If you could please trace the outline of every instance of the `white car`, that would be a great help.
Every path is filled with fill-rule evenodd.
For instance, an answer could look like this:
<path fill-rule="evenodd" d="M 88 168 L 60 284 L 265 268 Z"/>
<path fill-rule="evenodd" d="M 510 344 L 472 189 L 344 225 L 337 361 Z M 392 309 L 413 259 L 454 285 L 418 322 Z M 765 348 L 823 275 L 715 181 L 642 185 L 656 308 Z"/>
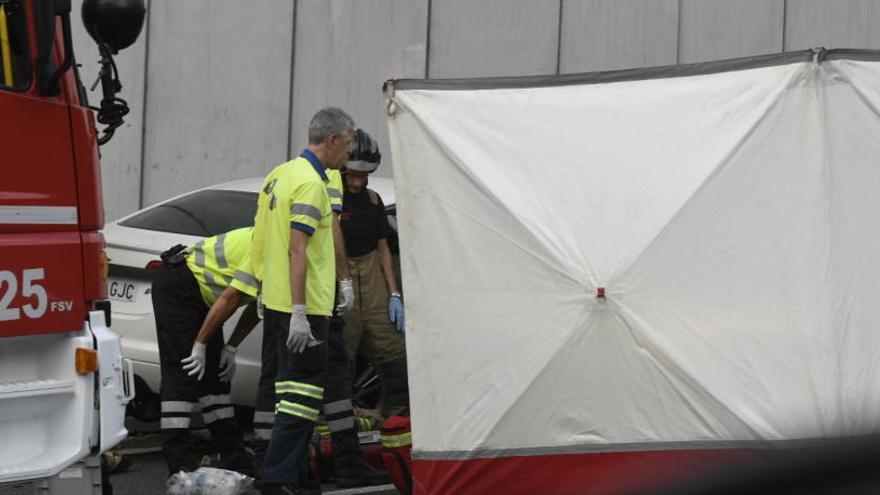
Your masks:
<path fill-rule="evenodd" d="M 161 265 L 159 254 L 176 244 L 191 245 L 204 238 L 253 224 L 257 203 L 257 194 L 264 178 L 256 177 L 222 184 L 194 191 L 148 207 L 108 224 L 104 229 L 110 266 L 108 281 L 108 293 L 112 306 L 112 328 L 122 336 L 123 355 L 133 361 L 138 389 L 133 412 L 134 416 L 146 420 L 158 419 L 160 373 L 157 340 L 151 298 L 151 272 Z M 236 371 L 232 386 L 233 404 L 252 407 L 260 372 L 262 329 L 261 323 L 239 347 Z M 393 182 L 389 178 L 370 177 L 369 187 L 379 193 L 385 203 L 391 224 L 396 230 Z M 224 334 L 229 337 L 241 312 L 241 308 L 224 325 Z"/>

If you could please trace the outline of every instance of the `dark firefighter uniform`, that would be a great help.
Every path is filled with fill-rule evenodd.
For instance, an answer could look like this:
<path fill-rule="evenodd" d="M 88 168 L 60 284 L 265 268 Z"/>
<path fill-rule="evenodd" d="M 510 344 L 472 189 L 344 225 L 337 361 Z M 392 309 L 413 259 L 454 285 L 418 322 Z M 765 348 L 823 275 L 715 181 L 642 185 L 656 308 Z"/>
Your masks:
<path fill-rule="evenodd" d="M 221 382 L 218 376 L 220 357 L 224 342 L 222 332 L 217 332 L 207 344 L 206 355 L 207 362 L 204 377 L 200 380 L 183 370 L 180 361 L 188 356 L 201 326 L 211 306 L 226 287 L 231 286 L 248 296 L 255 297 L 258 291 L 258 285 L 251 266 L 251 228 L 243 228 L 206 239 L 194 245 L 163 254 L 163 265 L 156 271 L 152 287 L 152 297 L 161 365 L 161 427 L 163 434 L 163 453 L 171 473 L 198 467 L 188 432 L 192 413 L 198 404 L 203 419 L 220 451 L 221 459 L 227 459 L 243 452 L 242 435 L 236 424 L 230 397 L 230 384 Z"/>
<path fill-rule="evenodd" d="M 390 296 L 377 249 L 379 240 L 389 238 L 393 232 L 387 220 L 384 205 L 378 194 L 365 187 L 359 193 L 353 193 L 345 189 L 340 223 L 344 236 L 350 272 L 355 292 L 355 306 L 345 317 L 345 340 L 349 357 L 353 363 L 359 351 L 364 354 L 376 365 L 384 390 L 383 415 L 388 416 L 408 412 L 409 405 L 405 338 L 404 334 L 395 330 L 389 319 L 387 307 Z"/>

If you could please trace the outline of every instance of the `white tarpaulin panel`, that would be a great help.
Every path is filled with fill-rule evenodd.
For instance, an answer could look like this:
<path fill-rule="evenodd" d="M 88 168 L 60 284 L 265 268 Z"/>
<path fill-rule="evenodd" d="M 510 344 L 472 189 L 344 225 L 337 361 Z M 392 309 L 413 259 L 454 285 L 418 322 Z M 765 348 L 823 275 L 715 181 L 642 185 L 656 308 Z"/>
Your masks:
<path fill-rule="evenodd" d="M 642 450 L 760 440 L 783 440 L 856 433 L 875 427 L 880 419 L 880 77 L 879 61 L 841 56 L 818 62 L 805 60 L 715 72 L 578 84 L 483 88 L 399 85 L 392 95 L 396 112 L 389 118 L 396 182 L 404 284 L 407 301 L 407 338 L 415 458 L 454 459 L 547 453 Z"/>

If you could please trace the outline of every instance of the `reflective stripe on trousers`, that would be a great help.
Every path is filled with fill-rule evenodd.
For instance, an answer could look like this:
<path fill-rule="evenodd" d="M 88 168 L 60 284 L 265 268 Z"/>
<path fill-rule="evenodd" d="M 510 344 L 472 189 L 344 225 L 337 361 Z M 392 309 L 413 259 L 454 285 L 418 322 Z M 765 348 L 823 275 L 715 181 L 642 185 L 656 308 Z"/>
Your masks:
<path fill-rule="evenodd" d="M 160 429 L 188 429 L 190 426 L 192 412 L 195 408 L 196 403 L 183 401 L 161 401 L 161 412 Z"/>
<path fill-rule="evenodd" d="M 210 395 L 204 396 L 199 399 L 204 423 L 209 424 L 222 419 L 233 419 L 235 414 L 230 395 L 226 394 L 220 395 Z"/>

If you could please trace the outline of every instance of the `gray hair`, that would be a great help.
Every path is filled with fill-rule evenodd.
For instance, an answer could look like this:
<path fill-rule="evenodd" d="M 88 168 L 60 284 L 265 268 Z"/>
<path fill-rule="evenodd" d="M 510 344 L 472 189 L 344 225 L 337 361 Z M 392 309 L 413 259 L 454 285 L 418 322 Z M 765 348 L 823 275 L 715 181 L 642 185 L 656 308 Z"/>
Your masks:
<path fill-rule="evenodd" d="M 308 133 L 309 144 L 321 144 L 333 133 L 343 137 L 349 130 L 354 128 L 354 121 L 347 113 L 340 109 L 335 107 L 325 107 L 320 110 L 314 115 L 309 124 Z"/>

